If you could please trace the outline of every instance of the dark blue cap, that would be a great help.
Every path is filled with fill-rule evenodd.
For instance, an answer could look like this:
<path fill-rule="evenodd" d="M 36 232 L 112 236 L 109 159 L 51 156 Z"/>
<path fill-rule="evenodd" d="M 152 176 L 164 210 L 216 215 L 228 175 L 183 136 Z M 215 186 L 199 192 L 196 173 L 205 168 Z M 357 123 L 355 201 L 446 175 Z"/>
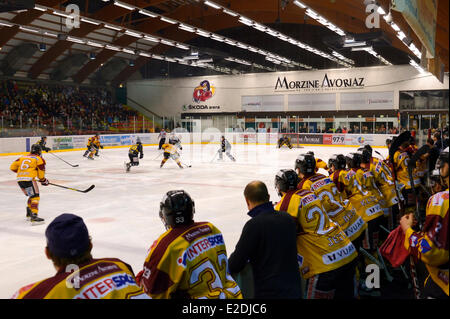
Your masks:
<path fill-rule="evenodd" d="M 47 240 L 47 247 L 54 256 L 62 258 L 71 258 L 76 257 L 87 251 L 89 247 L 90 241 L 88 230 L 82 218 L 73 214 L 61 214 L 52 221 L 48 226 L 45 233 Z"/>

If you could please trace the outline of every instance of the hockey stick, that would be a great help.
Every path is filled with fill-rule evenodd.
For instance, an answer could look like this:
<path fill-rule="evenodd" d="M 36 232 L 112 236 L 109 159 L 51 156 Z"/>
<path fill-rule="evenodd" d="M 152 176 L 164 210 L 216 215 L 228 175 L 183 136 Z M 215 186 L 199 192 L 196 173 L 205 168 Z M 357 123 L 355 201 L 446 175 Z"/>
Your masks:
<path fill-rule="evenodd" d="M 74 165 L 71 164 L 61 158 L 53 153 L 49 152 L 51 154 L 64 162 L 69 165 L 73 167 L 77 167 L 79 166 L 78 164 Z"/>
<path fill-rule="evenodd" d="M 388 281 L 391 282 L 393 281 L 393 277 L 392 276 L 389 272 L 386 266 L 383 258 L 380 252 L 378 246 L 377 248 L 377 252 L 379 259 L 381 262 L 382 263 L 385 274 Z"/>
<path fill-rule="evenodd" d="M 188 165 L 182 162 L 180 162 L 182 165 L 189 168 L 193 166 L 189 165 Z"/>
<path fill-rule="evenodd" d="M 385 157 L 379 152 L 375 150 L 375 154 L 376 153 L 381 156 L 384 161 L 385 159 Z"/>
<path fill-rule="evenodd" d="M 57 186 L 58 187 L 67 189 L 80 192 L 85 193 L 89 192 L 90 191 L 95 187 L 95 185 L 91 185 L 90 187 L 85 190 L 81 190 L 73 188 L 60 185 L 52 183 L 49 183 L 49 185 Z"/>
<path fill-rule="evenodd" d="M 212 163 L 215 159 L 218 153 L 219 152 L 215 152 L 215 154 L 213 158 L 210 162 Z"/>
<path fill-rule="evenodd" d="M 154 158 L 151 160 L 157 160 L 162 154 L 162 152 L 160 153 Z"/>

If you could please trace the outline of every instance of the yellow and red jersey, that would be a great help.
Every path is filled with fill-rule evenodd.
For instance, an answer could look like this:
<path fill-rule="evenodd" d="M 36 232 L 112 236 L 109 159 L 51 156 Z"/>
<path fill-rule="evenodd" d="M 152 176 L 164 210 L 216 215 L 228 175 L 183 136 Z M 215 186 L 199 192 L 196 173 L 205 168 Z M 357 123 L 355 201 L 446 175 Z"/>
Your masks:
<path fill-rule="evenodd" d="M 355 209 L 357 213 L 366 223 L 384 214 L 382 207 L 375 196 L 363 190 L 357 178 L 355 170 L 337 170 L 330 175 L 330 177 L 336 185 L 338 189 L 346 195 L 346 199 L 348 199 L 347 208 L 348 210 Z"/>
<path fill-rule="evenodd" d="M 338 224 L 342 229 L 348 238 L 352 241 L 359 237 L 363 231 L 367 228 L 367 224 L 363 220 L 356 212 L 356 210 L 348 207 L 343 203 L 342 195 L 330 177 L 327 177 L 321 174 L 315 174 L 313 175 L 302 179 L 298 186 L 298 189 L 311 190 L 320 200 L 325 211 L 330 219 Z"/>
<path fill-rule="evenodd" d="M 152 298 L 163 299 L 182 297 L 193 299 L 242 299 L 240 288 L 228 272 L 228 262 L 226 249 L 222 233 L 215 226 L 207 222 L 199 222 L 186 226 L 171 228 L 161 235 L 152 246 L 144 264 L 144 269 L 141 282 L 145 290 Z"/>
<path fill-rule="evenodd" d="M 12 299 L 149 299 L 141 287 L 136 284 L 134 274 L 130 266 L 118 259 L 112 258 L 106 258 L 104 259 L 93 259 L 87 263 L 80 265 L 78 270 L 65 272 L 65 268 L 52 277 L 24 287 L 20 289 L 13 295 Z"/>
<path fill-rule="evenodd" d="M 328 171 L 329 167 L 328 169 L 327 163 L 318 158 L 315 158 L 316 164 L 316 166 L 315 171 L 317 172 L 320 168 L 324 169 Z"/>
<path fill-rule="evenodd" d="M 374 175 L 372 173 L 369 169 L 364 169 L 360 168 L 356 170 L 354 170 L 356 174 L 356 180 L 357 178 L 359 184 L 362 185 L 362 189 L 367 193 L 376 197 L 378 201 L 383 201 L 384 203 L 384 199 L 383 195 L 379 189 L 376 184 Z"/>
<path fill-rule="evenodd" d="M 382 194 L 385 202 L 384 208 L 388 208 L 398 203 L 399 202 L 395 188 L 395 185 L 391 171 L 388 165 L 383 161 L 377 158 L 372 157 L 369 170 L 371 171 L 375 178 L 375 182 Z"/>
<path fill-rule="evenodd" d="M 411 227 L 406 231 L 405 238 L 405 246 L 413 256 L 423 261 L 433 281 L 449 296 L 449 239 L 448 235 L 449 231 L 449 189 L 431 196 L 427 204 L 425 223 L 421 232 L 415 232 Z"/>
<path fill-rule="evenodd" d="M 45 168 L 46 162 L 41 156 L 29 153 L 31 154 L 26 155 L 19 158 L 11 164 L 10 168 L 13 172 L 17 173 L 17 181 L 32 181 L 36 179 L 41 180 L 45 178 Z"/>
<path fill-rule="evenodd" d="M 394 160 L 394 168 L 396 172 L 397 178 L 397 182 L 399 185 L 400 190 L 404 188 L 406 189 L 410 189 L 412 188 L 408 171 L 409 154 L 405 151 L 399 150 L 395 152 L 393 160 Z M 412 172 L 412 177 L 415 185 L 420 185 L 420 180 L 417 174 L 416 168 Z"/>
<path fill-rule="evenodd" d="M 162 145 L 162 149 L 163 149 L 165 153 L 169 153 L 172 154 L 172 155 L 177 153 L 177 147 L 171 144 L 164 144 Z"/>
<path fill-rule="evenodd" d="M 356 250 L 352 243 L 339 226 L 339 225 L 332 221 L 324 211 L 320 200 L 313 192 L 306 190 L 288 191 L 276 206 L 275 210 L 288 212 L 291 216 L 295 218 L 298 226 L 297 245 L 297 249 L 300 272 L 304 279 L 310 278 L 315 275 L 333 270 L 345 265 L 355 259 L 357 255 Z"/>
<path fill-rule="evenodd" d="M 94 135 L 92 138 L 91 136 L 88 140 L 87 145 L 88 147 L 96 145 L 95 144 L 96 138 Z"/>

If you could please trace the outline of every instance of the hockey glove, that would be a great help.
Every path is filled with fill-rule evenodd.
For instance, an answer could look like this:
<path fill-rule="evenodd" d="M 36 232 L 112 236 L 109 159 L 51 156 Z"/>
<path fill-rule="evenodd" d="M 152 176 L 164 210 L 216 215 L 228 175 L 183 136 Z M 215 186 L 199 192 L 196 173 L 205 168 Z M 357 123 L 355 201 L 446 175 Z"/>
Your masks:
<path fill-rule="evenodd" d="M 47 186 L 49 185 L 49 182 L 47 178 L 45 178 L 41 180 L 38 181 L 42 184 L 40 185 Z"/>
<path fill-rule="evenodd" d="M 138 286 L 141 287 L 142 287 L 141 282 L 141 281 L 143 274 L 144 271 L 142 270 L 135 276 L 135 280 Z"/>
<path fill-rule="evenodd" d="M 102 149 L 105 147 L 102 145 L 99 147 Z"/>
<path fill-rule="evenodd" d="M 139 158 L 142 159 L 144 156 L 142 153 Z"/>

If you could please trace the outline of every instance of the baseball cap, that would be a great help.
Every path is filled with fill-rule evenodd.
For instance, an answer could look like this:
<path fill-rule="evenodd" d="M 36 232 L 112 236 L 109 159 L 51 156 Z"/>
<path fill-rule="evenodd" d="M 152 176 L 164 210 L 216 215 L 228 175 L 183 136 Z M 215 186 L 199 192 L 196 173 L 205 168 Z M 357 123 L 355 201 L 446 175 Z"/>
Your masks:
<path fill-rule="evenodd" d="M 61 214 L 52 221 L 48 226 L 45 233 L 47 241 L 47 246 L 51 253 L 57 257 L 64 258 L 71 258 L 79 256 L 89 248 L 90 240 L 89 234 L 86 226 L 82 218 L 73 214 Z"/>

